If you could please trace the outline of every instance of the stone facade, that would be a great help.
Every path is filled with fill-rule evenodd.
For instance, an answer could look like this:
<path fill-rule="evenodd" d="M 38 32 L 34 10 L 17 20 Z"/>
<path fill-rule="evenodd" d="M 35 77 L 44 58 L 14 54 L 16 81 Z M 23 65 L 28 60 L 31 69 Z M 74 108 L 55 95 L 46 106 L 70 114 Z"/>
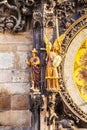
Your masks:
<path fill-rule="evenodd" d="M 25 61 L 28 55 L 29 55 L 32 48 L 32 35 L 29 31 L 28 33 L 26 32 L 27 33 L 14 34 L 8 33 L 2 34 L 4 33 L 0 33 L 0 125 L 7 126 L 18 126 L 27 127 L 28 130 L 30 130 L 31 122 L 31 114 L 29 110 L 29 86 L 30 88 L 29 79 L 29 71 L 25 63 Z M 5 129 L 1 127 L 0 127 L 0 130 Z"/>
<path fill-rule="evenodd" d="M 0 126 L 0 130 L 49 130 L 58 129 L 59 120 L 64 119 L 66 115 L 66 122 L 68 118 L 74 120 L 76 124 L 81 124 L 78 118 L 77 113 L 73 116 L 68 105 L 72 105 L 73 111 L 75 107 L 75 111 L 72 113 L 78 112 L 84 116 L 79 109 L 76 112 L 76 107 L 73 103 L 68 100 L 69 96 L 65 95 L 68 93 L 64 93 L 61 100 L 59 94 L 61 95 L 64 91 L 63 84 L 60 79 L 61 93 L 49 92 L 46 91 L 45 72 L 46 60 L 45 62 L 46 57 L 46 53 L 43 38 L 44 32 L 52 43 L 54 42 L 55 38 L 64 32 L 75 22 L 75 20 L 82 16 L 85 12 L 84 7 L 80 12 L 79 8 L 77 11 L 77 3 L 73 0 L 69 2 L 68 0 L 58 0 L 60 1 L 52 0 L 18 0 L 8 1 L 2 0 L 0 3 L 0 13 L 4 13 L 0 17 Z M 29 69 L 25 63 L 26 58 L 30 56 L 30 51 L 34 46 L 38 51 L 39 56 L 41 60 L 41 94 L 30 93 L 29 90 L 30 86 L 29 79 Z M 84 20 L 79 23 L 77 27 L 73 26 L 70 32 L 66 32 L 66 40 L 71 39 L 73 33 L 80 27 L 87 21 L 85 17 Z M 62 47 L 64 53 L 65 46 L 69 43 L 67 41 Z M 67 101 L 63 100 L 64 96 L 66 97 Z M 61 80 L 61 73 L 59 73 L 60 78 Z M 79 14 L 75 14 L 78 10 Z M 61 71 L 60 67 L 57 71 Z M 63 104 L 60 103 L 62 99 Z M 68 130 L 68 126 L 66 126 L 67 130 Z M 58 114 L 60 116 L 58 119 Z M 60 108 L 61 110 L 59 114 Z M 83 125 L 83 123 L 81 127 L 85 125 Z M 66 72 L 67 74 L 67 69 Z M 63 107 L 64 104 L 64 109 Z M 77 125 L 76 128 L 77 130 Z"/>

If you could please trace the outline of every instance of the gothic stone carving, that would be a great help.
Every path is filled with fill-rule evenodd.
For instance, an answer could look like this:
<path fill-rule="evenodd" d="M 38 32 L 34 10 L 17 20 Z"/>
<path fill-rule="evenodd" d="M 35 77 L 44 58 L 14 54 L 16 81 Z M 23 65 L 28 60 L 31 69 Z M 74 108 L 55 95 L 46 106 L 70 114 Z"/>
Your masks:
<path fill-rule="evenodd" d="M 57 15 L 58 15 L 60 29 L 60 33 L 62 33 L 67 29 L 68 29 L 71 24 L 75 22 L 75 20 L 82 16 L 82 15 L 86 13 L 86 10 L 84 6 L 83 8 L 82 6 L 82 10 L 81 10 L 81 6 L 79 3 L 80 1 L 78 3 L 78 10 L 79 11 L 75 12 L 76 9 L 74 1 L 75 2 L 74 0 L 71 1 L 67 1 L 61 2 L 62 3 L 57 2 L 55 7 Z M 83 3 L 82 5 L 83 6 Z"/>
<path fill-rule="evenodd" d="M 0 31 L 3 31 L 8 30 L 14 32 L 16 32 L 23 31 L 23 30 L 25 26 L 26 21 L 26 17 L 27 15 L 29 16 L 31 15 L 33 10 L 32 8 L 35 3 L 35 1 L 33 0 L 15 0 L 11 1 L 11 0 L 6 1 L 8 0 L 4 0 L 0 2 Z"/>
<path fill-rule="evenodd" d="M 55 20 L 54 7 L 55 6 L 50 6 L 49 4 L 45 4 L 44 7 L 44 13 L 43 18 L 44 16 L 44 21 L 43 22 L 45 23 L 43 23 L 45 27 L 54 27 L 55 25 L 55 21 L 53 20 Z"/>
<path fill-rule="evenodd" d="M 33 16 L 33 27 L 36 28 L 41 28 L 42 26 L 42 19 L 43 21 L 42 17 L 42 13 L 38 11 L 34 11 Z"/>

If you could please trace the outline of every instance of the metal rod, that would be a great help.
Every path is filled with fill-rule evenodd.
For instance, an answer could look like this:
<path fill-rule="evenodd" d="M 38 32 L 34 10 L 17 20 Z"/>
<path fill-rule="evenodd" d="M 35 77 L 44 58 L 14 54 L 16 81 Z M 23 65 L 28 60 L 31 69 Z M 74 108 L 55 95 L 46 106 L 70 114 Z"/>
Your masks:
<path fill-rule="evenodd" d="M 59 36 L 59 29 L 58 22 L 57 13 L 56 16 L 56 34 L 58 38 Z"/>

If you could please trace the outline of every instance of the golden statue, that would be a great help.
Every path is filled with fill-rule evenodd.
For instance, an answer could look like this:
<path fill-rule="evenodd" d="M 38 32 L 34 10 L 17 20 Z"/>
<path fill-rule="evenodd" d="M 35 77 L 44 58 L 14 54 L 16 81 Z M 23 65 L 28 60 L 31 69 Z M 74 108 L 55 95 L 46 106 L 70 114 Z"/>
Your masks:
<path fill-rule="evenodd" d="M 53 46 L 51 43 L 48 39 L 46 35 L 44 35 L 44 41 L 46 45 L 46 50 L 47 54 L 46 61 L 47 65 L 46 66 L 46 80 L 47 90 L 50 91 L 58 91 L 59 88 L 58 85 L 59 87 L 58 82 L 58 77 L 59 79 L 58 73 L 58 69 L 57 71 L 59 64 L 60 64 L 62 59 L 60 55 L 62 53 L 62 49 L 61 46 L 63 39 L 64 41 L 65 35 L 66 34 L 62 34 L 61 36 L 54 41 Z"/>
<path fill-rule="evenodd" d="M 32 54 L 31 58 L 30 58 L 25 61 L 28 66 L 31 67 L 30 79 L 31 85 L 30 91 L 31 90 L 32 91 L 39 92 L 40 90 L 40 77 L 41 69 L 40 65 L 41 65 L 39 57 L 37 55 L 37 50 L 35 48 L 32 50 Z"/>

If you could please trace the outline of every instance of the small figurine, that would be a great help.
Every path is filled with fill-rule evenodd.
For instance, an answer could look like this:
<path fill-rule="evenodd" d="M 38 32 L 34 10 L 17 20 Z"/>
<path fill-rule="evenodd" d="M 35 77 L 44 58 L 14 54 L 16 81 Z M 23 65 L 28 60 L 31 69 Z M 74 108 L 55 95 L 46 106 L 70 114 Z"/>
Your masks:
<path fill-rule="evenodd" d="M 30 90 L 34 92 L 39 92 L 40 90 L 40 79 L 41 75 L 40 77 L 41 70 L 41 66 L 39 65 L 41 65 L 39 57 L 37 55 L 37 50 L 34 48 L 32 51 L 32 55 L 30 59 L 28 59 L 25 61 L 28 66 L 31 67 L 31 71 L 30 76 L 31 86 Z"/>
<path fill-rule="evenodd" d="M 46 45 L 46 50 L 47 54 L 46 63 L 47 63 L 46 68 L 46 80 L 47 90 L 50 91 L 58 91 L 59 87 L 57 86 L 59 86 L 58 81 L 59 76 L 58 75 L 58 70 L 57 70 L 60 63 L 61 63 L 62 59 L 60 55 L 62 51 L 61 46 L 61 44 L 64 38 L 65 38 L 65 34 L 62 35 L 54 41 L 53 46 L 47 38 L 45 34 L 44 37 L 44 41 Z"/>

